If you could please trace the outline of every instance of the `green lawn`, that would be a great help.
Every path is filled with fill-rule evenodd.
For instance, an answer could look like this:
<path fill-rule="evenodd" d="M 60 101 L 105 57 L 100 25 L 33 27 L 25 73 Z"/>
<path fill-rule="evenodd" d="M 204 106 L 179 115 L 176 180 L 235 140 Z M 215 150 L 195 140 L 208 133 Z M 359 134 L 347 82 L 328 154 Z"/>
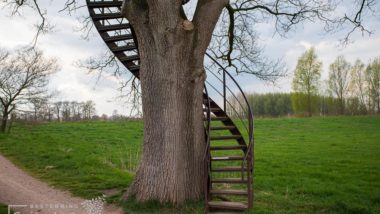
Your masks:
<path fill-rule="evenodd" d="M 1 204 L 0 205 L 0 214 L 8 214 L 8 210 L 7 205 Z"/>
<path fill-rule="evenodd" d="M 261 119 L 255 121 L 256 146 L 255 205 L 254 213 L 380 213 L 380 117 L 329 117 L 325 118 Z M 77 195 L 88 198 L 94 197 L 104 192 L 113 196 L 108 199 L 115 202 L 131 182 L 138 162 L 143 133 L 143 124 L 137 120 L 128 122 L 97 122 L 55 123 L 36 125 L 25 125 L 17 124 L 10 135 L 0 135 L 0 152 L 26 170 L 58 187 L 69 190 Z M 190 203 L 181 208 L 173 208 L 169 205 L 160 205 L 154 202 L 139 204 L 132 200 L 123 204 L 127 213 L 147 213 L 151 212 L 170 213 L 202 213 L 203 202 Z"/>

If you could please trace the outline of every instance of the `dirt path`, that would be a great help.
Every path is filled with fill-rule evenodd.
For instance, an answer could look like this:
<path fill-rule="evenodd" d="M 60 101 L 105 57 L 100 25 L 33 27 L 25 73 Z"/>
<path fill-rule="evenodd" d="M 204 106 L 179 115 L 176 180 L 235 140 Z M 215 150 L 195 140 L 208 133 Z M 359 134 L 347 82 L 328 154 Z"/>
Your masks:
<path fill-rule="evenodd" d="M 85 214 L 89 213 L 94 214 L 102 213 L 107 214 L 115 214 L 122 213 L 122 209 L 107 205 L 103 208 L 102 212 L 97 212 L 94 210 L 101 210 L 96 207 L 96 203 L 99 203 L 101 208 L 102 201 L 97 200 L 85 209 L 85 204 L 81 204 L 86 200 L 80 198 L 71 196 L 70 193 L 58 190 L 32 177 L 17 167 L 7 159 L 0 155 L 0 202 L 9 205 L 19 205 L 14 207 L 11 209 L 23 213 L 54 214 L 52 213 L 63 214 Z M 86 205 L 90 205 L 90 201 L 87 201 Z M 88 210 L 94 208 L 91 212 Z"/>

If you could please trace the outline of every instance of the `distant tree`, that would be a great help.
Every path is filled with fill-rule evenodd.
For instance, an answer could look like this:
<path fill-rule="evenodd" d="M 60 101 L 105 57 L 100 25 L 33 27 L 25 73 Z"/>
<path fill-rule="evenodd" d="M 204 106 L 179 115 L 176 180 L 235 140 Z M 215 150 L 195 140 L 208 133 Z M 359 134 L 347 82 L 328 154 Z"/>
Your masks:
<path fill-rule="evenodd" d="M 292 103 L 291 99 L 291 95 L 288 93 L 277 93 L 276 100 L 277 100 L 276 105 L 276 110 L 278 115 L 276 116 L 287 116 L 293 114 Z"/>
<path fill-rule="evenodd" d="M 61 101 L 53 103 L 54 107 L 54 111 L 57 117 L 58 122 L 59 121 L 61 120 L 60 116 L 63 103 Z"/>
<path fill-rule="evenodd" d="M 48 76 L 59 68 L 55 59 L 49 59 L 44 57 L 42 51 L 32 48 L 22 48 L 14 52 L 4 51 L 0 51 L 0 102 L 2 106 L 2 121 L 0 127 L 0 132 L 5 132 L 7 126 L 8 118 L 17 105 L 25 103 L 33 97 L 38 97 L 45 93 L 48 82 Z"/>
<path fill-rule="evenodd" d="M 340 100 L 339 102 L 338 98 L 331 96 L 327 96 L 325 102 L 326 102 L 327 112 L 326 110 L 326 115 L 335 115 L 340 114 Z"/>
<path fill-rule="evenodd" d="M 95 115 L 92 115 L 90 119 L 93 120 L 100 120 L 101 119 L 99 115 L 93 114 Z"/>
<path fill-rule="evenodd" d="M 362 111 L 360 102 L 358 97 L 349 97 L 345 99 L 346 107 L 346 114 L 355 115 L 359 115 L 363 113 Z"/>
<path fill-rule="evenodd" d="M 375 111 L 380 114 L 380 57 L 371 62 L 367 67 L 366 70 L 366 78 L 368 82 L 368 93 L 370 97 L 370 109 L 372 106 L 373 111 Z"/>
<path fill-rule="evenodd" d="M 320 79 L 322 62 L 318 60 L 314 48 L 310 48 L 310 49 L 303 53 L 299 59 L 295 71 L 293 80 L 292 87 L 296 95 L 292 97 L 293 102 L 298 104 L 294 104 L 295 108 L 294 111 L 306 111 L 308 114 L 308 116 L 312 116 L 316 102 L 315 98 L 318 92 L 318 84 Z"/>
<path fill-rule="evenodd" d="M 41 118 L 44 119 L 43 117 L 45 112 L 43 111 L 48 109 L 46 109 L 46 108 L 48 101 L 46 97 L 33 97 L 27 100 L 29 100 L 29 101 L 32 105 L 33 110 L 34 114 L 34 120 L 36 121 Z"/>
<path fill-rule="evenodd" d="M 246 94 L 247 99 L 252 109 L 252 111 L 255 116 L 268 117 L 272 117 L 285 116 L 289 115 L 293 113 L 292 108 L 291 98 L 291 94 L 289 93 L 271 93 L 259 94 L 253 93 L 255 94 Z"/>
<path fill-rule="evenodd" d="M 329 77 L 328 81 L 329 89 L 333 96 L 335 96 L 338 100 L 339 104 L 339 114 L 344 114 L 345 112 L 345 99 L 349 93 L 350 75 L 351 66 L 350 63 L 345 60 L 344 56 L 338 56 L 336 60 L 330 65 L 329 70 Z"/>
<path fill-rule="evenodd" d="M 76 107 L 77 117 L 76 115 L 77 120 L 79 120 L 83 119 L 82 108 L 83 110 L 83 102 L 78 102 L 76 103 Z"/>
<path fill-rule="evenodd" d="M 76 101 L 72 101 L 70 104 L 72 115 L 72 119 L 75 120 L 80 120 L 82 115 L 83 104 Z"/>
<path fill-rule="evenodd" d="M 95 103 L 91 100 L 89 100 L 85 102 L 82 106 L 83 115 L 84 119 L 87 119 L 88 120 L 92 118 L 92 116 L 94 116 L 96 112 L 95 105 Z"/>
<path fill-rule="evenodd" d="M 273 99 L 273 94 L 270 93 L 265 96 L 265 97 L 263 105 L 265 106 L 265 114 L 268 116 L 277 116 L 276 108 L 276 104 L 277 100 L 275 99 Z"/>
<path fill-rule="evenodd" d="M 112 120 L 116 120 L 119 119 L 119 114 L 117 109 L 114 109 L 112 113 Z"/>
<path fill-rule="evenodd" d="M 54 116 L 54 106 L 51 102 L 47 102 L 46 107 L 46 113 L 47 119 L 49 122 L 53 120 Z"/>
<path fill-rule="evenodd" d="M 101 116 L 101 120 L 107 121 L 108 119 L 108 115 L 106 114 L 102 114 Z"/>
<path fill-rule="evenodd" d="M 356 60 L 355 63 L 352 68 L 351 73 L 350 91 L 352 97 L 357 97 L 358 101 L 358 109 L 359 107 L 361 113 L 365 114 L 367 110 L 366 107 L 366 101 L 367 93 L 366 92 L 368 87 L 366 79 L 365 66 L 360 60 Z"/>
<path fill-rule="evenodd" d="M 71 114 L 70 102 L 69 101 L 66 101 L 62 102 L 62 119 L 65 121 L 69 121 Z"/>

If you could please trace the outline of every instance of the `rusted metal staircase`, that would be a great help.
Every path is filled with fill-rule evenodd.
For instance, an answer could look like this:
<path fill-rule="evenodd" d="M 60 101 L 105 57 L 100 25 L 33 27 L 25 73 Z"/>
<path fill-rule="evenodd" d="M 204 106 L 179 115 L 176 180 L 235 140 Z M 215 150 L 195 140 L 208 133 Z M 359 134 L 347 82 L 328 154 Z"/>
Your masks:
<path fill-rule="evenodd" d="M 217 61 L 213 61 L 218 67 L 218 71 L 207 70 L 208 74 L 205 86 L 204 95 L 205 128 L 206 138 L 205 164 L 207 165 L 207 179 L 205 195 L 207 212 L 211 212 L 216 211 L 220 212 L 243 211 L 250 209 L 253 205 L 253 182 L 254 156 L 253 149 L 254 145 L 253 132 L 253 116 L 247 100 L 242 90 L 236 81 Z M 122 0 L 87 0 L 87 6 L 91 17 L 98 32 L 108 47 L 118 59 L 134 76 L 139 77 L 140 60 L 136 38 L 132 27 L 128 22 L 128 20 L 121 15 L 120 9 L 122 5 Z M 182 0 L 185 3 L 189 0 Z M 213 60 L 209 55 L 206 56 Z"/>

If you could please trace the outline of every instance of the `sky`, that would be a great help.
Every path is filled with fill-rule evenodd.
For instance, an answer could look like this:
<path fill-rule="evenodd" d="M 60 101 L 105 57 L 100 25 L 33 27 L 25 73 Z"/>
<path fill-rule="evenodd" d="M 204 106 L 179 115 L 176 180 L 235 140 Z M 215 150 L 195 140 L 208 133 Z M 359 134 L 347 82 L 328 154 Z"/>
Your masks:
<path fill-rule="evenodd" d="M 57 58 L 61 66 L 61 70 L 52 76 L 50 82 L 50 89 L 59 92 L 55 100 L 70 100 L 82 101 L 91 100 L 95 101 L 98 115 L 105 114 L 111 115 L 115 109 L 122 114 L 129 114 L 129 106 L 117 97 L 121 94 L 118 90 L 119 82 L 115 77 L 105 74 L 99 79 L 97 74 L 89 74 L 83 69 L 77 66 L 78 62 L 101 53 L 105 50 L 106 46 L 96 31 L 90 32 L 89 39 L 83 39 L 83 33 L 77 30 L 82 26 L 79 17 L 89 14 L 84 7 L 71 16 L 57 12 L 64 6 L 56 1 L 46 1 L 42 4 L 47 10 L 49 22 L 54 26 L 53 31 L 41 36 L 38 41 L 38 47 L 44 51 L 47 56 Z M 348 61 L 353 63 L 357 58 L 366 63 L 376 57 L 380 57 L 380 32 L 377 32 L 380 27 L 380 16 L 368 16 L 365 23 L 374 33 L 370 36 L 366 35 L 362 36 L 359 32 L 354 33 L 350 44 L 343 46 L 340 42 L 346 32 L 331 34 L 324 33 L 322 25 L 317 23 L 298 26 L 295 30 L 282 37 L 276 33 L 272 22 L 258 24 L 259 42 L 263 49 L 263 54 L 267 57 L 274 60 L 280 59 L 285 63 L 288 72 L 286 77 L 279 80 L 275 85 L 261 81 L 250 75 L 240 75 L 236 77 L 244 91 L 252 93 L 279 92 L 290 92 L 292 76 L 299 56 L 310 47 L 314 47 L 319 59 L 323 62 L 322 81 L 328 77 L 328 67 L 338 55 L 344 55 Z M 10 10 L 3 7 L 0 11 L 0 46 L 5 48 L 12 49 L 30 44 L 35 34 L 34 26 L 39 20 L 37 15 L 28 9 L 22 10 L 22 15 L 10 16 Z M 348 2 L 339 6 L 343 9 L 353 7 Z"/>

